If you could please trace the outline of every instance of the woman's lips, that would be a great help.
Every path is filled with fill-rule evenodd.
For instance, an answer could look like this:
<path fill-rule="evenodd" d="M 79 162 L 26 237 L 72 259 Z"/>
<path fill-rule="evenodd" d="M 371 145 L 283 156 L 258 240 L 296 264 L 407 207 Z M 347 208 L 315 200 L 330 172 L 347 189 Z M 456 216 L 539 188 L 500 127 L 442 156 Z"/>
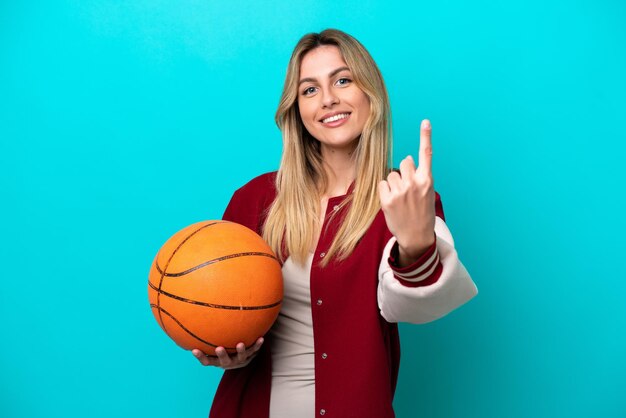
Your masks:
<path fill-rule="evenodd" d="M 326 127 L 333 128 L 343 125 L 346 121 L 347 122 L 351 115 L 352 114 L 348 114 L 347 116 L 341 119 L 336 120 L 336 121 L 325 123 L 322 122 L 322 125 Z"/>

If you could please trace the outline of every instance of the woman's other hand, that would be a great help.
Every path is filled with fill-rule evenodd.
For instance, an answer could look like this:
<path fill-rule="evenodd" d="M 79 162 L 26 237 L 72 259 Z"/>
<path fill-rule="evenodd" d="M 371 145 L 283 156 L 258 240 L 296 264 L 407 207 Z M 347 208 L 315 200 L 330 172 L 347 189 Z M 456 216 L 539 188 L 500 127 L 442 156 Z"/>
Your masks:
<path fill-rule="evenodd" d="M 200 350 L 196 349 L 192 349 L 192 354 L 196 357 L 201 364 L 205 366 L 213 366 L 220 367 L 226 370 L 238 368 L 245 366 L 257 353 L 264 341 L 264 340 L 261 336 L 252 347 L 246 349 L 243 342 L 238 343 L 236 346 L 237 353 L 230 356 L 229 355 L 224 347 L 220 346 L 215 349 L 217 357 L 208 356 Z"/>
<path fill-rule="evenodd" d="M 382 180 L 379 184 L 379 194 L 381 205 L 389 230 L 396 237 L 399 247 L 401 265 L 407 265 L 414 261 L 430 247 L 435 240 L 434 226 L 435 222 L 435 195 L 432 171 L 432 157 L 431 126 L 429 120 L 424 120 L 421 125 L 419 155 L 419 164 L 416 169 L 413 158 L 409 156 L 400 163 L 400 173 L 393 171 L 389 174 L 387 180 Z"/>

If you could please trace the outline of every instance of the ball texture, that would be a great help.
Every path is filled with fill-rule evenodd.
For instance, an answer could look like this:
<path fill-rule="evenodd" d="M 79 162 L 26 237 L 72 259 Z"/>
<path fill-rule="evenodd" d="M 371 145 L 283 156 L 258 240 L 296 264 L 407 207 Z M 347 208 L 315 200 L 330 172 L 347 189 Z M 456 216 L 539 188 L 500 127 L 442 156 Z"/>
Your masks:
<path fill-rule="evenodd" d="M 236 344 L 242 342 L 249 348 L 268 331 L 276 319 L 281 308 L 283 293 L 281 266 L 274 253 L 261 237 L 247 227 L 229 221 L 205 221 L 188 226 L 175 234 L 161 247 L 152 264 L 149 275 L 148 292 L 151 309 L 157 321 L 166 334 L 181 347 L 187 350 L 198 348 L 208 355 L 215 356 L 215 348 L 222 345 L 230 353 L 236 353 Z"/>

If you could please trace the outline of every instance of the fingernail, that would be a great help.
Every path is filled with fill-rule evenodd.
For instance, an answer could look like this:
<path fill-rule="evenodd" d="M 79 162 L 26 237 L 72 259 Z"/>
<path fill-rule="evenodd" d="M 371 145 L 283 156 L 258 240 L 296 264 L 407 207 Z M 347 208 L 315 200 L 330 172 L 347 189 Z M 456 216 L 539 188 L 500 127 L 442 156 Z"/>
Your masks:
<path fill-rule="evenodd" d="M 430 127 L 430 122 L 428 120 L 424 120 L 423 122 L 422 120 L 422 129 L 429 129 Z"/>

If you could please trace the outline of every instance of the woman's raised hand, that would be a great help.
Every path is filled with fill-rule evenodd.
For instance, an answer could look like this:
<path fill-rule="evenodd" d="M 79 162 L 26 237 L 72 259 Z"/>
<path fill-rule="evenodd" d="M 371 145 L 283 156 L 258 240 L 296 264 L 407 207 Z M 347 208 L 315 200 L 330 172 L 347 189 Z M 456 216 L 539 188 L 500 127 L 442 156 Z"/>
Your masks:
<path fill-rule="evenodd" d="M 216 351 L 217 358 L 209 356 L 197 349 L 193 349 L 192 353 L 199 361 L 203 366 L 216 366 L 225 369 L 232 369 L 242 367 L 254 357 L 263 343 L 264 340 L 261 336 L 252 347 L 246 349 L 243 342 L 238 343 L 236 346 L 237 353 L 229 356 L 225 348 L 221 346 L 216 348 L 215 353 Z"/>
<path fill-rule="evenodd" d="M 434 185 L 431 167 L 432 157 L 431 126 L 429 120 L 425 119 L 421 122 L 419 153 L 419 164 L 416 169 L 412 156 L 406 157 L 400 164 L 400 174 L 394 171 L 389 174 L 386 180 L 382 180 L 379 184 L 379 197 L 388 228 L 396 238 L 399 246 L 401 260 L 407 264 L 415 260 L 429 248 L 435 240 L 434 226 L 435 222 L 435 196 Z"/>

